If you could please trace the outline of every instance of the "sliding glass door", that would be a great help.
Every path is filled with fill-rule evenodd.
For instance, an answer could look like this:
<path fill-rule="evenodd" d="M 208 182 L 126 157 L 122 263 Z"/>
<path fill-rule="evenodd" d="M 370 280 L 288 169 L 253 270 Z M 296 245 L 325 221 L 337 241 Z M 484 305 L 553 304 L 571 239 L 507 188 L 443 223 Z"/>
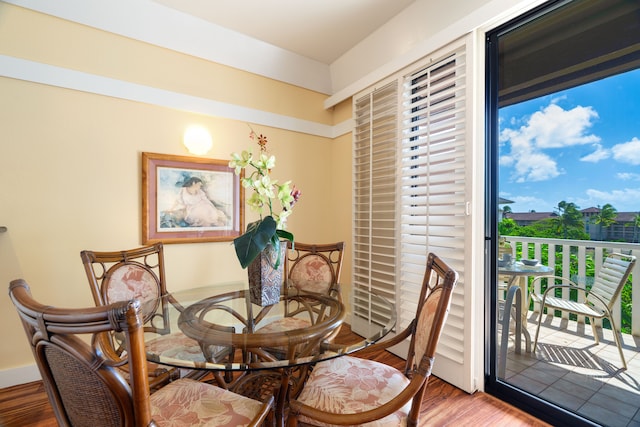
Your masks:
<path fill-rule="evenodd" d="M 612 251 L 640 256 L 640 62 L 640 2 L 625 0 L 575 0 L 549 2 L 493 31 L 487 36 L 487 131 L 488 145 L 487 231 L 488 275 L 487 330 L 490 337 L 486 390 L 556 425 L 640 425 L 640 270 L 636 269 L 615 305 L 615 320 L 619 326 L 628 368 L 622 368 L 609 322 L 596 323 L 597 344 L 588 320 L 552 312 L 538 314 L 539 308 L 528 299 L 555 282 L 535 277 L 544 274 L 559 275 L 589 289 L 604 256 Z M 533 349 L 539 315 L 542 319 L 537 346 Z M 537 263 L 533 268 L 522 264 L 521 259 L 535 259 Z M 557 296 L 580 298 L 568 292 Z"/>

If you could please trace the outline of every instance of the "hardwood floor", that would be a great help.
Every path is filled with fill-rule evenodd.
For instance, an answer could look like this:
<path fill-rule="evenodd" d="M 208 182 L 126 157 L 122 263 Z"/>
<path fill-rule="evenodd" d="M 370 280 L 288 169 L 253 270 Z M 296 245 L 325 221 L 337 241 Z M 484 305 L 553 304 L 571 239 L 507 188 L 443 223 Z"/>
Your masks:
<path fill-rule="evenodd" d="M 432 376 L 421 408 L 421 426 L 489 426 L 496 427 L 545 426 L 549 425 L 485 393 L 477 392 L 471 395 L 437 378 Z M 41 381 L 0 389 L 0 426 L 9 427 L 55 427 L 58 426 Z M 388 352 L 381 352 L 367 356 L 401 369 L 403 365 L 402 359 Z M 348 341 L 348 327 L 344 327 L 337 339 Z"/>
<path fill-rule="evenodd" d="M 432 377 L 422 406 L 421 417 L 421 426 L 490 426 L 494 427 L 543 426 L 548 425 L 513 407 L 485 393 L 478 392 L 470 395 L 437 378 Z M 0 389 L 0 426 L 9 427 L 58 427 L 54 415 L 41 382 L 34 382 L 3 389 Z"/>
<path fill-rule="evenodd" d="M 42 381 L 39 381 L 7 388 L 0 389 L 0 426 L 9 427 L 21 427 L 25 426 L 36 427 L 57 427 L 57 423 L 51 406 L 49 403 Z"/>

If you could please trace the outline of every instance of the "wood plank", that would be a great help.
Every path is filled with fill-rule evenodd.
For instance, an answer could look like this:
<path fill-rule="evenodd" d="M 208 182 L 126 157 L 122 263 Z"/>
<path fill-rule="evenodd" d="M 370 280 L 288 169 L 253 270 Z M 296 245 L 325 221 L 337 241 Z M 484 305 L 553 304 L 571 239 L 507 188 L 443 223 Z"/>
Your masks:
<path fill-rule="evenodd" d="M 42 381 L 38 381 L 2 389 L 0 389 L 0 426 L 13 427 L 21 427 L 25 426 L 38 427 L 58 427 L 52 407 L 49 403 Z"/>

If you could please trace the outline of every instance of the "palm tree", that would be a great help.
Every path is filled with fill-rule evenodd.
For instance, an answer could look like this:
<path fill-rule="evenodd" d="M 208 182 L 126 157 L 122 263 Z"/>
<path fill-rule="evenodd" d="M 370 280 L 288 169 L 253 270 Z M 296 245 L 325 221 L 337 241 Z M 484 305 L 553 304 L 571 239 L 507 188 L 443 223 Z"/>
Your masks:
<path fill-rule="evenodd" d="M 507 217 L 507 214 L 512 213 L 512 210 L 510 206 L 507 205 L 502 208 L 502 217 L 503 219 Z"/>
<path fill-rule="evenodd" d="M 562 231 L 563 238 L 567 240 L 569 228 L 584 227 L 583 219 L 578 206 L 571 202 L 562 201 L 558 203 L 557 209 L 559 216 L 553 219 L 554 222 L 558 228 L 558 231 Z"/>
<path fill-rule="evenodd" d="M 603 228 L 607 228 L 616 222 L 617 214 L 617 210 L 610 204 L 605 204 L 602 208 L 598 207 L 600 210 L 598 214 L 594 216 L 594 224 L 600 224 L 600 239 L 603 240 Z"/>

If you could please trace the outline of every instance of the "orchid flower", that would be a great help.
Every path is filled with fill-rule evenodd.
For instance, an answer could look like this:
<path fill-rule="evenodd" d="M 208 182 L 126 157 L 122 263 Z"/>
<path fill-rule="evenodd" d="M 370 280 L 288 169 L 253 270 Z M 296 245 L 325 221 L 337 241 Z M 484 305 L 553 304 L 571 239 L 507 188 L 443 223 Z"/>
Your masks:
<path fill-rule="evenodd" d="M 258 135 L 250 127 L 250 139 L 257 140 L 260 152 L 256 160 L 250 150 L 239 153 L 232 153 L 229 167 L 234 169 L 236 176 L 245 173 L 241 180 L 241 185 L 252 192 L 246 203 L 254 211 L 260 214 L 259 220 L 247 226 L 247 232 L 234 240 L 236 252 L 243 268 L 246 268 L 269 243 L 279 248 L 280 238 L 293 241 L 293 235 L 285 230 L 287 219 L 291 215 L 293 207 L 302 194 L 295 186 L 291 187 L 291 180 L 279 185 L 278 180 L 272 180 L 270 175 L 276 163 L 276 157 L 267 153 L 267 137 L 262 134 Z M 282 211 L 278 213 L 274 212 L 273 199 L 278 201 Z"/>

